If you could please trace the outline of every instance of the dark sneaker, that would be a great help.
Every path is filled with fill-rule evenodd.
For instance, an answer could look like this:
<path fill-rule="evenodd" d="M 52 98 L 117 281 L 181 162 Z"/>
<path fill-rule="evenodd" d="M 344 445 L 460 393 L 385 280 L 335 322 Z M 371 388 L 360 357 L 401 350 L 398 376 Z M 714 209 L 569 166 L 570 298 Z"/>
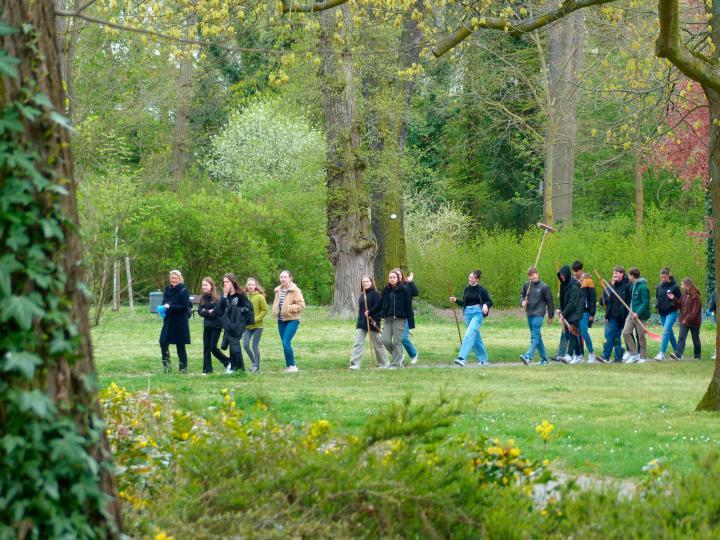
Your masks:
<path fill-rule="evenodd" d="M 454 361 L 454 363 L 462 367 L 463 367 L 466 365 L 466 361 L 461 358 L 456 358 Z"/>
<path fill-rule="evenodd" d="M 679 361 L 682 359 L 674 352 L 670 352 L 669 355 L 669 356 L 672 360 Z"/>

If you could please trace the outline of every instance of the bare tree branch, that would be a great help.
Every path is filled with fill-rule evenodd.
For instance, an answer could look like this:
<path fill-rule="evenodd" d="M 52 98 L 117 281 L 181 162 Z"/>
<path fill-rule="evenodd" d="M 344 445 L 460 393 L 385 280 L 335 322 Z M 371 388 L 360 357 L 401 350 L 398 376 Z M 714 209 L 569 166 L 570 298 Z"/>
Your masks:
<path fill-rule="evenodd" d="M 347 2 L 349 0 L 326 0 L 321 2 L 317 2 L 307 6 L 293 5 L 288 5 L 287 0 L 282 0 L 283 13 L 307 13 L 324 11 L 341 5 Z"/>

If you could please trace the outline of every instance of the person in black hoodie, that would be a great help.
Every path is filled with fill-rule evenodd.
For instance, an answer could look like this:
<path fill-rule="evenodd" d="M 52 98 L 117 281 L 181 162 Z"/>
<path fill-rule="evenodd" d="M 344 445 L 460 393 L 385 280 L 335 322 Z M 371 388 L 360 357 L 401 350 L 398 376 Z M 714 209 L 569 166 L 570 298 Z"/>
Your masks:
<path fill-rule="evenodd" d="M 492 300 L 487 290 L 478 283 L 481 276 L 481 270 L 474 270 L 468 276 L 468 285 L 464 288 L 462 301 L 454 296 L 449 297 L 451 302 L 463 307 L 464 319 L 468 328 L 462 341 L 458 355 L 454 363 L 465 367 L 467 358 L 471 351 L 474 351 L 480 365 L 484 366 L 488 364 L 488 355 L 483 342 L 480 330 L 484 320 L 493 304 Z"/>
<path fill-rule="evenodd" d="M 660 270 L 660 282 L 656 289 L 656 294 L 657 308 L 663 328 L 660 350 L 655 360 L 660 361 L 664 360 L 668 344 L 672 346 L 673 350 L 677 349 L 677 342 L 673 331 L 673 327 L 678 318 L 678 310 L 674 299 L 680 300 L 681 296 L 681 292 L 674 278 L 667 267 Z"/>
<path fill-rule="evenodd" d="M 402 338 L 406 321 L 410 329 L 415 328 L 411 291 L 402 282 L 402 274 L 398 269 L 394 269 L 389 272 L 388 283 L 382 291 L 381 302 L 381 311 L 380 315 L 384 322 L 381 334 L 382 343 L 393 358 L 390 368 L 396 368 L 403 367 L 403 351 Z"/>
<path fill-rule="evenodd" d="M 574 364 L 582 362 L 583 358 L 583 351 L 582 340 L 579 328 L 585 307 L 581 292 L 580 282 L 573 277 L 571 271 L 570 266 L 564 264 L 556 274 L 560 283 L 560 308 L 556 311 L 561 321 L 564 320 L 563 325 L 563 331 L 568 344 L 568 350 L 566 355 L 562 359 L 565 363 Z"/>
<path fill-rule="evenodd" d="M 615 362 L 622 362 L 623 350 L 621 337 L 624 324 L 628 314 L 628 311 L 616 296 L 609 290 L 605 289 L 603 293 L 603 303 L 605 306 L 605 317 L 606 321 L 605 330 L 605 342 L 602 355 L 596 359 L 603 363 L 609 363 L 612 355 L 613 347 L 615 351 Z M 628 306 L 631 300 L 631 286 L 623 266 L 614 266 L 612 274 L 612 281 L 610 285 L 613 289 Z"/>
<path fill-rule="evenodd" d="M 169 275 L 170 285 L 165 288 L 163 295 L 162 303 L 165 309 L 165 314 L 159 340 L 161 349 L 163 370 L 167 373 L 171 371 L 169 345 L 175 343 L 179 362 L 179 373 L 187 373 L 187 354 L 185 345 L 191 343 L 189 324 L 188 319 L 191 312 L 191 307 L 189 293 L 185 286 L 181 272 L 177 270 L 172 270 Z"/>
<path fill-rule="evenodd" d="M 532 265 L 527 272 L 529 279 L 523 286 L 520 297 L 521 306 L 525 311 L 530 332 L 530 344 L 526 353 L 520 355 L 521 360 L 528 366 L 531 362 L 536 348 L 540 356 L 540 365 L 548 365 L 548 359 L 547 352 L 541 335 L 542 324 L 547 311 L 548 324 L 552 324 L 555 311 L 552 295 L 549 286 L 540 280 L 537 268 Z"/>
<path fill-rule="evenodd" d="M 361 279 L 360 295 L 358 305 L 358 316 L 356 326 L 356 337 L 350 359 L 350 370 L 359 370 L 361 362 L 365 349 L 365 340 L 368 335 L 377 360 L 378 367 L 383 368 L 388 367 L 387 355 L 380 339 L 380 327 L 381 297 L 375 288 L 372 277 L 365 275 Z M 371 327 L 368 328 L 368 321 Z M 367 298 L 367 307 L 365 302 Z"/>
<path fill-rule="evenodd" d="M 222 313 L 221 324 L 224 331 L 223 343 L 227 342 L 230 348 L 230 355 L 229 362 L 226 368 L 226 373 L 233 373 L 239 369 L 245 371 L 241 345 L 240 340 L 247 324 L 254 324 L 254 313 L 252 304 L 240 286 L 234 273 L 226 273 L 223 278 L 223 296 L 220 302 L 220 309 Z"/>
<path fill-rule="evenodd" d="M 217 347 L 218 342 L 222 328 L 221 322 L 222 314 L 219 303 L 219 297 L 213 280 L 209 277 L 205 277 L 202 281 L 201 286 L 203 292 L 198 308 L 198 314 L 204 319 L 203 340 L 203 374 L 209 374 L 213 372 L 211 355 L 218 359 L 226 369 L 229 364 L 229 359 Z"/>

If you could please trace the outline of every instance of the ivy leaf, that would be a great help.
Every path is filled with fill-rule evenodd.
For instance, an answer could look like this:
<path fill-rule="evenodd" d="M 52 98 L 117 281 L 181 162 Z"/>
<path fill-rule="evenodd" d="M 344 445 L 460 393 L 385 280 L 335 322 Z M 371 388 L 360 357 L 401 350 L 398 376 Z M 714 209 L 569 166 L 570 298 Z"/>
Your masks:
<path fill-rule="evenodd" d="M 22 351 L 20 352 L 7 352 L 2 362 L 2 370 L 5 372 L 17 372 L 29 380 L 33 379 L 36 366 L 41 365 L 43 360 L 38 356 L 32 353 Z"/>
<path fill-rule="evenodd" d="M 62 241 L 64 238 L 64 233 L 57 220 L 53 219 L 46 218 L 41 220 L 40 223 L 43 233 L 46 239 L 52 238 L 54 237 Z"/>
<path fill-rule="evenodd" d="M 16 102 L 15 104 L 18 109 L 28 120 L 33 121 L 42 114 L 42 111 L 33 107 L 29 107 Z"/>
<path fill-rule="evenodd" d="M 30 298 L 13 295 L 0 305 L 0 322 L 5 322 L 14 318 L 22 330 L 30 330 L 34 318 L 38 318 L 44 315 L 44 311 L 34 302 Z"/>
<path fill-rule="evenodd" d="M 36 105 L 50 109 L 54 108 L 48 96 L 42 93 L 38 93 L 33 97 L 33 101 Z"/>
<path fill-rule="evenodd" d="M 16 271 L 22 269 L 22 265 L 18 262 L 12 254 L 7 254 L 0 259 L 0 297 L 11 295 L 11 288 L 12 284 L 11 279 L 11 274 Z"/>
<path fill-rule="evenodd" d="M 18 59 L 9 56 L 3 53 L 4 54 L 0 54 L 0 73 L 12 78 L 17 79 L 17 71 L 15 66 L 20 63 Z"/>
<path fill-rule="evenodd" d="M 70 123 L 68 119 L 63 115 L 56 111 L 52 111 L 49 115 L 54 122 L 68 130 L 69 132 L 74 133 L 75 131 L 74 127 Z"/>
<path fill-rule="evenodd" d="M 0 37 L 14 34 L 17 30 L 11 26 L 2 21 L 0 21 Z"/>
<path fill-rule="evenodd" d="M 50 413 L 54 411 L 54 405 L 47 395 L 43 394 L 39 389 L 35 389 L 29 392 L 22 392 L 20 402 L 20 408 L 23 412 L 32 411 L 39 417 L 47 417 Z"/>

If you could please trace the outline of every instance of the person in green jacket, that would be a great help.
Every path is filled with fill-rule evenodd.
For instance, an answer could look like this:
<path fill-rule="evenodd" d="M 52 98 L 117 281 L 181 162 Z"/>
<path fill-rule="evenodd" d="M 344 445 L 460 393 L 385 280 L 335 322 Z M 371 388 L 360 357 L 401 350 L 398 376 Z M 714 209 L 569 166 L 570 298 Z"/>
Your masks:
<path fill-rule="evenodd" d="M 645 335 L 641 323 L 645 323 L 650 318 L 650 309 L 649 290 L 647 282 L 644 278 L 640 277 L 640 272 L 638 268 L 634 267 L 628 271 L 629 279 L 631 286 L 631 299 L 630 306 L 631 310 L 626 319 L 623 331 L 623 336 L 627 347 L 628 353 L 625 363 L 646 363 L 647 344 Z M 633 330 L 637 337 L 637 339 L 633 334 Z"/>
<path fill-rule="evenodd" d="M 263 331 L 263 320 L 268 312 L 268 305 L 265 298 L 265 292 L 259 283 L 255 278 L 249 277 L 246 283 L 246 294 L 253 306 L 255 317 L 255 324 L 247 326 L 243 335 L 243 347 L 251 361 L 251 373 L 256 373 L 260 372 L 260 359 L 259 344 Z"/>

